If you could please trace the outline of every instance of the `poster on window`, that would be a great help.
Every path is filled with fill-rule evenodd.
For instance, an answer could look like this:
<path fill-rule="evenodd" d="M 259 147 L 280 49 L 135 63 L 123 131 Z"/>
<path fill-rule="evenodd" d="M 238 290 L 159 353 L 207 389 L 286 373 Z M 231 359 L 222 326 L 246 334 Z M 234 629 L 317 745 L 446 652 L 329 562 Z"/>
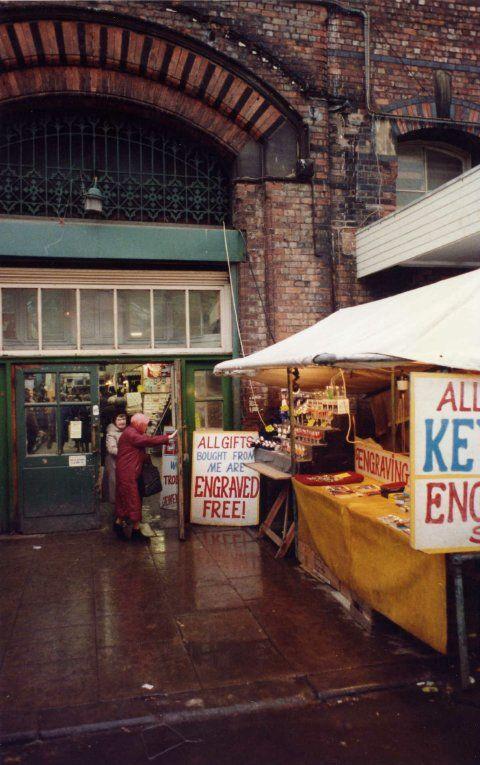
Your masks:
<path fill-rule="evenodd" d="M 254 461 L 252 443 L 257 433 L 242 431 L 196 431 L 193 435 L 192 460 L 191 509 L 191 523 L 210 525 L 244 526 L 259 524 L 259 500 L 260 482 L 259 475 L 244 465 Z"/>
<path fill-rule="evenodd" d="M 411 375 L 411 528 L 411 543 L 414 548 L 428 552 L 480 552 L 480 377 L 455 374 L 416 373 Z"/>

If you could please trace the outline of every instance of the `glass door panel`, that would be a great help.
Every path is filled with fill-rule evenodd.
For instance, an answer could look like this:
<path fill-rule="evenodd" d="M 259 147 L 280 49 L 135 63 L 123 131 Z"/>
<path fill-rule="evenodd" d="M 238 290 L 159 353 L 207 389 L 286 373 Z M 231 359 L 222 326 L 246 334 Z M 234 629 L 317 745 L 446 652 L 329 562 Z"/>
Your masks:
<path fill-rule="evenodd" d="M 232 411 L 231 380 L 217 377 L 213 374 L 213 368 L 217 361 L 210 362 L 186 362 L 186 412 L 187 426 L 190 438 L 193 430 L 210 429 L 221 429 L 228 430 L 232 428 Z"/>
<path fill-rule="evenodd" d="M 56 419 L 56 407 L 42 406 L 29 406 L 25 405 L 26 454 L 30 456 L 34 455 L 41 456 L 47 454 L 57 454 Z"/>
<path fill-rule="evenodd" d="M 92 451 L 92 414 L 91 407 L 80 405 L 61 405 L 60 412 L 61 454 L 88 453 Z"/>

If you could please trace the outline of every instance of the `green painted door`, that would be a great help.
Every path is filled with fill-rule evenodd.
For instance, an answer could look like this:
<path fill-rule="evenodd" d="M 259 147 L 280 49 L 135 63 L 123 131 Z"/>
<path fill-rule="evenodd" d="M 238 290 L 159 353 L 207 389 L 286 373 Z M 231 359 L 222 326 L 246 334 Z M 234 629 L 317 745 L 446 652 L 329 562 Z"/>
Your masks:
<path fill-rule="evenodd" d="M 213 362 L 186 362 L 185 384 L 186 394 L 186 422 L 190 438 L 194 430 L 218 428 L 226 430 L 232 429 L 233 420 L 232 415 L 232 397 L 230 380 L 213 375 L 213 369 L 217 361 Z"/>
<path fill-rule="evenodd" d="M 99 502 L 96 490 L 99 463 L 98 440 L 98 367 L 94 365 L 72 365 L 25 366 L 16 369 L 16 403 L 18 496 L 21 530 L 26 533 L 81 530 L 96 528 L 100 525 Z"/>
<path fill-rule="evenodd" d="M 232 407 L 232 387 L 229 379 L 217 377 L 213 374 L 213 368 L 218 361 L 206 362 L 185 361 L 183 380 L 185 422 L 187 433 L 186 453 L 191 456 L 193 431 L 209 428 L 231 430 L 233 426 Z M 190 487 L 191 473 L 191 462 L 188 456 L 185 465 L 185 485 Z M 190 492 L 186 491 L 186 496 L 189 497 Z"/>

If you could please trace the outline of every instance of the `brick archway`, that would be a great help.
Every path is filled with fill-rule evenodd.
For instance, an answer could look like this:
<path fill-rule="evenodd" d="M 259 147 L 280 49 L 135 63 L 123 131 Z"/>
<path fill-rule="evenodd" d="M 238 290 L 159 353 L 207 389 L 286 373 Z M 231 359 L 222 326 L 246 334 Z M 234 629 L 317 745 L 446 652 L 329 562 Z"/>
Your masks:
<path fill-rule="evenodd" d="M 457 129 L 475 136 L 480 136 L 480 104 L 473 103 L 453 98 L 450 120 L 439 123 L 436 118 L 436 106 L 434 100 L 416 99 L 410 99 L 405 101 L 394 103 L 384 109 L 384 111 L 397 118 L 391 121 L 393 133 L 397 136 L 404 135 L 413 131 L 428 128 L 437 128 L 442 124 L 449 129 Z"/>
<path fill-rule="evenodd" d="M 300 132 L 301 120 L 291 107 L 272 89 L 238 64 L 197 41 L 162 27 L 107 13 L 96 13 L 49 6 L 43 9 L 35 8 L 7 9 L 0 24 L 0 106 L 37 96 L 78 95 L 120 99 L 159 110 L 190 123 L 235 153 L 239 152 L 247 140 L 265 140 L 287 120 Z"/>

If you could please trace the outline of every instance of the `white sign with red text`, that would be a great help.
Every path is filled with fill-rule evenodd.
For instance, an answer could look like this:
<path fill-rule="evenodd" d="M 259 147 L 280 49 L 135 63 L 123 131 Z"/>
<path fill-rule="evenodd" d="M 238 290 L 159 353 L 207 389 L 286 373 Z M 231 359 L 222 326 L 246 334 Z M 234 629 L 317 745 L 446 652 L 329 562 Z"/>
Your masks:
<path fill-rule="evenodd" d="M 178 501 L 178 450 L 177 446 L 178 442 L 177 437 L 163 447 L 161 472 L 162 476 L 162 489 L 159 500 L 160 508 L 165 509 L 176 509 Z M 176 429 L 172 426 L 166 426 L 164 430 L 164 434 L 169 434 Z"/>
<path fill-rule="evenodd" d="M 259 524 L 259 500 L 260 480 L 257 474 L 246 467 L 244 463 L 253 462 L 254 458 L 252 443 L 256 436 L 255 432 L 235 431 L 197 431 L 193 433 L 191 502 L 190 519 L 193 524 L 240 526 Z"/>
<path fill-rule="evenodd" d="M 369 480 L 373 480 L 382 483 L 395 483 L 400 482 L 408 485 L 410 470 L 410 460 L 408 456 L 385 450 L 373 441 L 369 439 L 356 439 L 355 444 L 355 472 L 359 473 Z"/>
<path fill-rule="evenodd" d="M 430 552 L 480 552 L 480 377 L 453 374 L 415 373 L 411 375 L 411 461 L 412 465 L 411 528 L 411 543 L 414 548 Z"/>

